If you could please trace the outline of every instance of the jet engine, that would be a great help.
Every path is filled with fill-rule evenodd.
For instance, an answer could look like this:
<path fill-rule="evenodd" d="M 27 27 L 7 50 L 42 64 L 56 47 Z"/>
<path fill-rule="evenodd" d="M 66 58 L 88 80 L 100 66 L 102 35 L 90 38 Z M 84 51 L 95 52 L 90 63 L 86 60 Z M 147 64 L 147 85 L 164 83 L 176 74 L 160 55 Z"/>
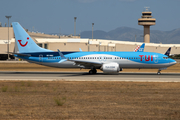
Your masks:
<path fill-rule="evenodd" d="M 122 68 L 120 68 L 118 63 L 106 63 L 102 65 L 100 69 L 101 70 L 105 73 L 119 73 L 117 72 L 122 71 Z"/>

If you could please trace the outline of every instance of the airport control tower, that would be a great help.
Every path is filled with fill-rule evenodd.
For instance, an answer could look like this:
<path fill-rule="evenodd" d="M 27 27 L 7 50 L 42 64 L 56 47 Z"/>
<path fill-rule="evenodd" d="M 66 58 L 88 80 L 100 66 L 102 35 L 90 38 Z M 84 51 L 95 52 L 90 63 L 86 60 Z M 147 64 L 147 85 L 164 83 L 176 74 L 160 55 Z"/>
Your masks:
<path fill-rule="evenodd" d="M 156 20 L 155 18 L 152 18 L 151 14 L 152 14 L 151 10 L 150 12 L 147 6 L 144 12 L 142 12 L 142 14 L 141 18 L 138 19 L 138 25 L 143 25 L 144 27 L 144 42 L 146 43 L 150 43 L 150 27 L 151 25 L 155 25 L 156 23 L 155 24 Z"/>

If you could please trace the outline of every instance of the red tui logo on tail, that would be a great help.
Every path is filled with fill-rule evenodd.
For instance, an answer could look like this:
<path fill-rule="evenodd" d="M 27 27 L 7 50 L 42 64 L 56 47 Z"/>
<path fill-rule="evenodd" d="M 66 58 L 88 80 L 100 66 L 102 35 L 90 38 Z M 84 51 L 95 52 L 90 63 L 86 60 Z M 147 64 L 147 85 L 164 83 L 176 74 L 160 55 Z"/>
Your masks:
<path fill-rule="evenodd" d="M 23 47 L 25 47 L 28 43 L 28 41 L 25 42 L 27 43 L 23 44 L 20 42 L 23 40 L 18 40 L 19 44 Z M 29 41 L 29 37 L 27 37 L 27 41 L 28 39 Z"/>

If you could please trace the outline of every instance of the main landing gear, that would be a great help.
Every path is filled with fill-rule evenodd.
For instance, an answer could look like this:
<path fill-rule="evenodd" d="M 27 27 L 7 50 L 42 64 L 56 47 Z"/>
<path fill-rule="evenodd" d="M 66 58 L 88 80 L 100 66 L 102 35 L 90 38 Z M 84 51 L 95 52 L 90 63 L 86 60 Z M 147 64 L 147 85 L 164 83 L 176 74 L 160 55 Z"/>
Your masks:
<path fill-rule="evenodd" d="M 160 71 L 162 70 L 158 70 L 157 75 L 160 75 L 162 73 Z"/>
<path fill-rule="evenodd" d="M 95 69 L 91 69 L 89 72 L 89 74 L 96 74 L 97 72 L 97 70 Z"/>

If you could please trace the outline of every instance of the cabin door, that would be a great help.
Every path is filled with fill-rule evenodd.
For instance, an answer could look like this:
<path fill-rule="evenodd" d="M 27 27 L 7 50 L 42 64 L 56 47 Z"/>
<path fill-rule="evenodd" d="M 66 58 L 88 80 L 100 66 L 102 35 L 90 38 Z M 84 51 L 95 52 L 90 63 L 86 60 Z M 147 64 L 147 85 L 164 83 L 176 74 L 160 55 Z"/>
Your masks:
<path fill-rule="evenodd" d="M 39 56 L 39 62 L 43 62 L 43 55 L 41 53 Z"/>

